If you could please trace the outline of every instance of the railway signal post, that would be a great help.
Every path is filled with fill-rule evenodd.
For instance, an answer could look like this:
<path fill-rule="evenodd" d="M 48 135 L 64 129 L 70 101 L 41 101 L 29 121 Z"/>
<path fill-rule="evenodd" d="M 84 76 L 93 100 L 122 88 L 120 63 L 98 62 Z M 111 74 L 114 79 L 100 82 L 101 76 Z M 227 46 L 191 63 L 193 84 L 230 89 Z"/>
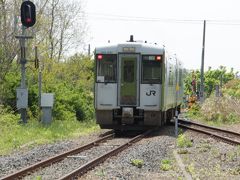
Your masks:
<path fill-rule="evenodd" d="M 20 59 L 21 69 L 21 84 L 19 88 L 17 88 L 17 108 L 19 109 L 21 116 L 21 123 L 27 123 L 27 116 L 28 98 L 28 92 L 26 84 L 26 66 L 25 66 L 27 62 L 26 55 L 26 40 L 34 37 L 30 36 L 26 36 L 26 28 L 32 27 L 35 23 L 36 19 L 36 15 L 35 6 L 31 1 L 27 1 L 23 0 L 21 7 L 21 14 L 22 30 L 22 34 L 18 36 L 15 36 L 20 42 L 21 55 Z"/>

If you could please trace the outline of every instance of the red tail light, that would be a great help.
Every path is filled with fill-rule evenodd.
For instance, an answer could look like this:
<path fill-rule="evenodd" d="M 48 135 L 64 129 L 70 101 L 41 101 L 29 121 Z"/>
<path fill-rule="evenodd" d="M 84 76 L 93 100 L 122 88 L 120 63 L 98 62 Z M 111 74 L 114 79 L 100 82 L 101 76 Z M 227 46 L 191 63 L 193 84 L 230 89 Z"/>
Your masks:
<path fill-rule="evenodd" d="M 155 59 L 156 61 L 160 61 L 161 60 L 161 56 L 156 56 Z"/>
<path fill-rule="evenodd" d="M 97 56 L 97 60 L 102 60 L 103 59 L 103 55 L 102 54 L 98 54 Z"/>

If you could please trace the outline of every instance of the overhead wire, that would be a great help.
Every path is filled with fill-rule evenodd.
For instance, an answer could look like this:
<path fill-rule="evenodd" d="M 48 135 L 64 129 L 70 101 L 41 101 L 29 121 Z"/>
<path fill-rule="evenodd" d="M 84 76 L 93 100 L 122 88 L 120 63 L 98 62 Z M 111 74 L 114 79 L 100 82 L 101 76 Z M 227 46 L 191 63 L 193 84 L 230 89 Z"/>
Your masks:
<path fill-rule="evenodd" d="M 95 19 L 100 20 L 98 19 L 113 21 L 125 21 L 144 22 L 156 22 L 175 23 L 194 24 L 202 24 L 204 20 L 204 19 L 181 19 L 163 18 L 149 17 L 129 16 L 125 16 L 113 14 L 97 13 L 92 13 L 88 12 L 90 13 L 85 13 L 87 17 L 91 19 Z M 236 19 L 224 20 L 205 19 L 206 20 L 208 24 L 223 25 L 240 25 L 240 19 Z"/>

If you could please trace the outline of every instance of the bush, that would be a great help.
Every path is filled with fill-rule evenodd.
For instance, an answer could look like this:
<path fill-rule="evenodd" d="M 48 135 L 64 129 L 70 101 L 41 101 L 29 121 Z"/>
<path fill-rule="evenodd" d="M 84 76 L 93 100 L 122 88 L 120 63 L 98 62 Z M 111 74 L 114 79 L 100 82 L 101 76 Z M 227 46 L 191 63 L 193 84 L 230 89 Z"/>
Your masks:
<path fill-rule="evenodd" d="M 236 98 L 234 98 L 228 95 L 226 95 L 222 97 L 216 97 L 212 96 L 205 101 L 201 109 L 201 113 L 204 119 L 208 120 L 209 121 L 217 121 L 221 122 L 228 123 L 240 122 L 240 108 L 239 110 L 240 104 L 240 100 Z"/>
<path fill-rule="evenodd" d="M 224 86 L 223 93 L 224 91 L 224 93 L 229 95 L 238 99 L 240 99 L 240 79 L 235 79 L 230 81 Z"/>
<path fill-rule="evenodd" d="M 4 79 L 2 83 L 0 85 L 0 104 L 1 102 L 4 106 L 11 107 L 14 112 L 16 109 L 16 89 L 19 85 L 20 83 L 20 74 L 17 72 L 20 72 L 20 70 L 15 63 L 11 68 L 11 71 L 6 74 Z"/>
<path fill-rule="evenodd" d="M 194 118 L 201 116 L 200 110 L 201 108 L 202 107 L 198 104 L 193 104 L 187 113 L 188 116 Z"/>
<path fill-rule="evenodd" d="M 56 63 L 52 60 L 47 59 L 45 60 L 44 69 L 42 73 L 42 92 L 54 93 L 54 100 L 53 115 L 54 119 L 61 120 L 66 120 L 73 119 L 81 121 L 86 120 L 90 120 L 94 117 L 93 98 L 93 65 L 93 61 L 86 57 L 82 55 L 75 55 L 64 62 L 60 62 Z M 13 63 L 10 71 L 6 74 L 4 82 L 0 87 L 0 103 L 4 104 L 5 107 L 10 107 L 13 112 L 16 112 L 16 89 L 20 84 L 20 69 L 18 63 Z M 29 118 L 36 118 L 39 116 L 38 99 L 38 72 L 31 68 L 29 63 L 29 68 L 27 72 L 28 102 L 29 107 L 28 112 Z"/>

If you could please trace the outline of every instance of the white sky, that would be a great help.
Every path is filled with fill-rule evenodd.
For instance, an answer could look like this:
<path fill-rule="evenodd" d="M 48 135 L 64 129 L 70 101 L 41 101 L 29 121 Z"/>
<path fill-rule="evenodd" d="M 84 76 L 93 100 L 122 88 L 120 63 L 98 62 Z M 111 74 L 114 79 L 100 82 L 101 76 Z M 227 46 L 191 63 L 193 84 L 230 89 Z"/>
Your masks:
<path fill-rule="evenodd" d="M 221 23 L 213 21 L 207 22 L 206 30 L 205 63 L 205 71 L 209 66 L 216 68 L 223 64 L 229 68 L 233 67 L 236 71 L 240 71 L 240 59 L 239 55 L 240 51 L 240 11 L 239 13 L 240 4 L 240 0 L 85 0 L 86 5 L 85 9 L 89 31 L 88 35 L 91 39 L 90 43 L 92 47 L 103 45 L 109 40 L 114 43 L 127 41 L 130 35 L 134 35 L 134 40 L 146 40 L 149 42 L 155 42 L 159 44 L 164 44 L 166 48 L 177 54 L 187 69 L 199 69 L 201 64 L 203 21 L 195 21 L 191 22 L 187 21 L 182 22 L 170 21 L 161 21 L 166 19 L 183 20 L 222 20 L 227 21 Z M 148 21 L 154 19 L 162 19 L 159 21 Z M 131 18 L 133 17 L 143 17 L 141 18 Z"/>

